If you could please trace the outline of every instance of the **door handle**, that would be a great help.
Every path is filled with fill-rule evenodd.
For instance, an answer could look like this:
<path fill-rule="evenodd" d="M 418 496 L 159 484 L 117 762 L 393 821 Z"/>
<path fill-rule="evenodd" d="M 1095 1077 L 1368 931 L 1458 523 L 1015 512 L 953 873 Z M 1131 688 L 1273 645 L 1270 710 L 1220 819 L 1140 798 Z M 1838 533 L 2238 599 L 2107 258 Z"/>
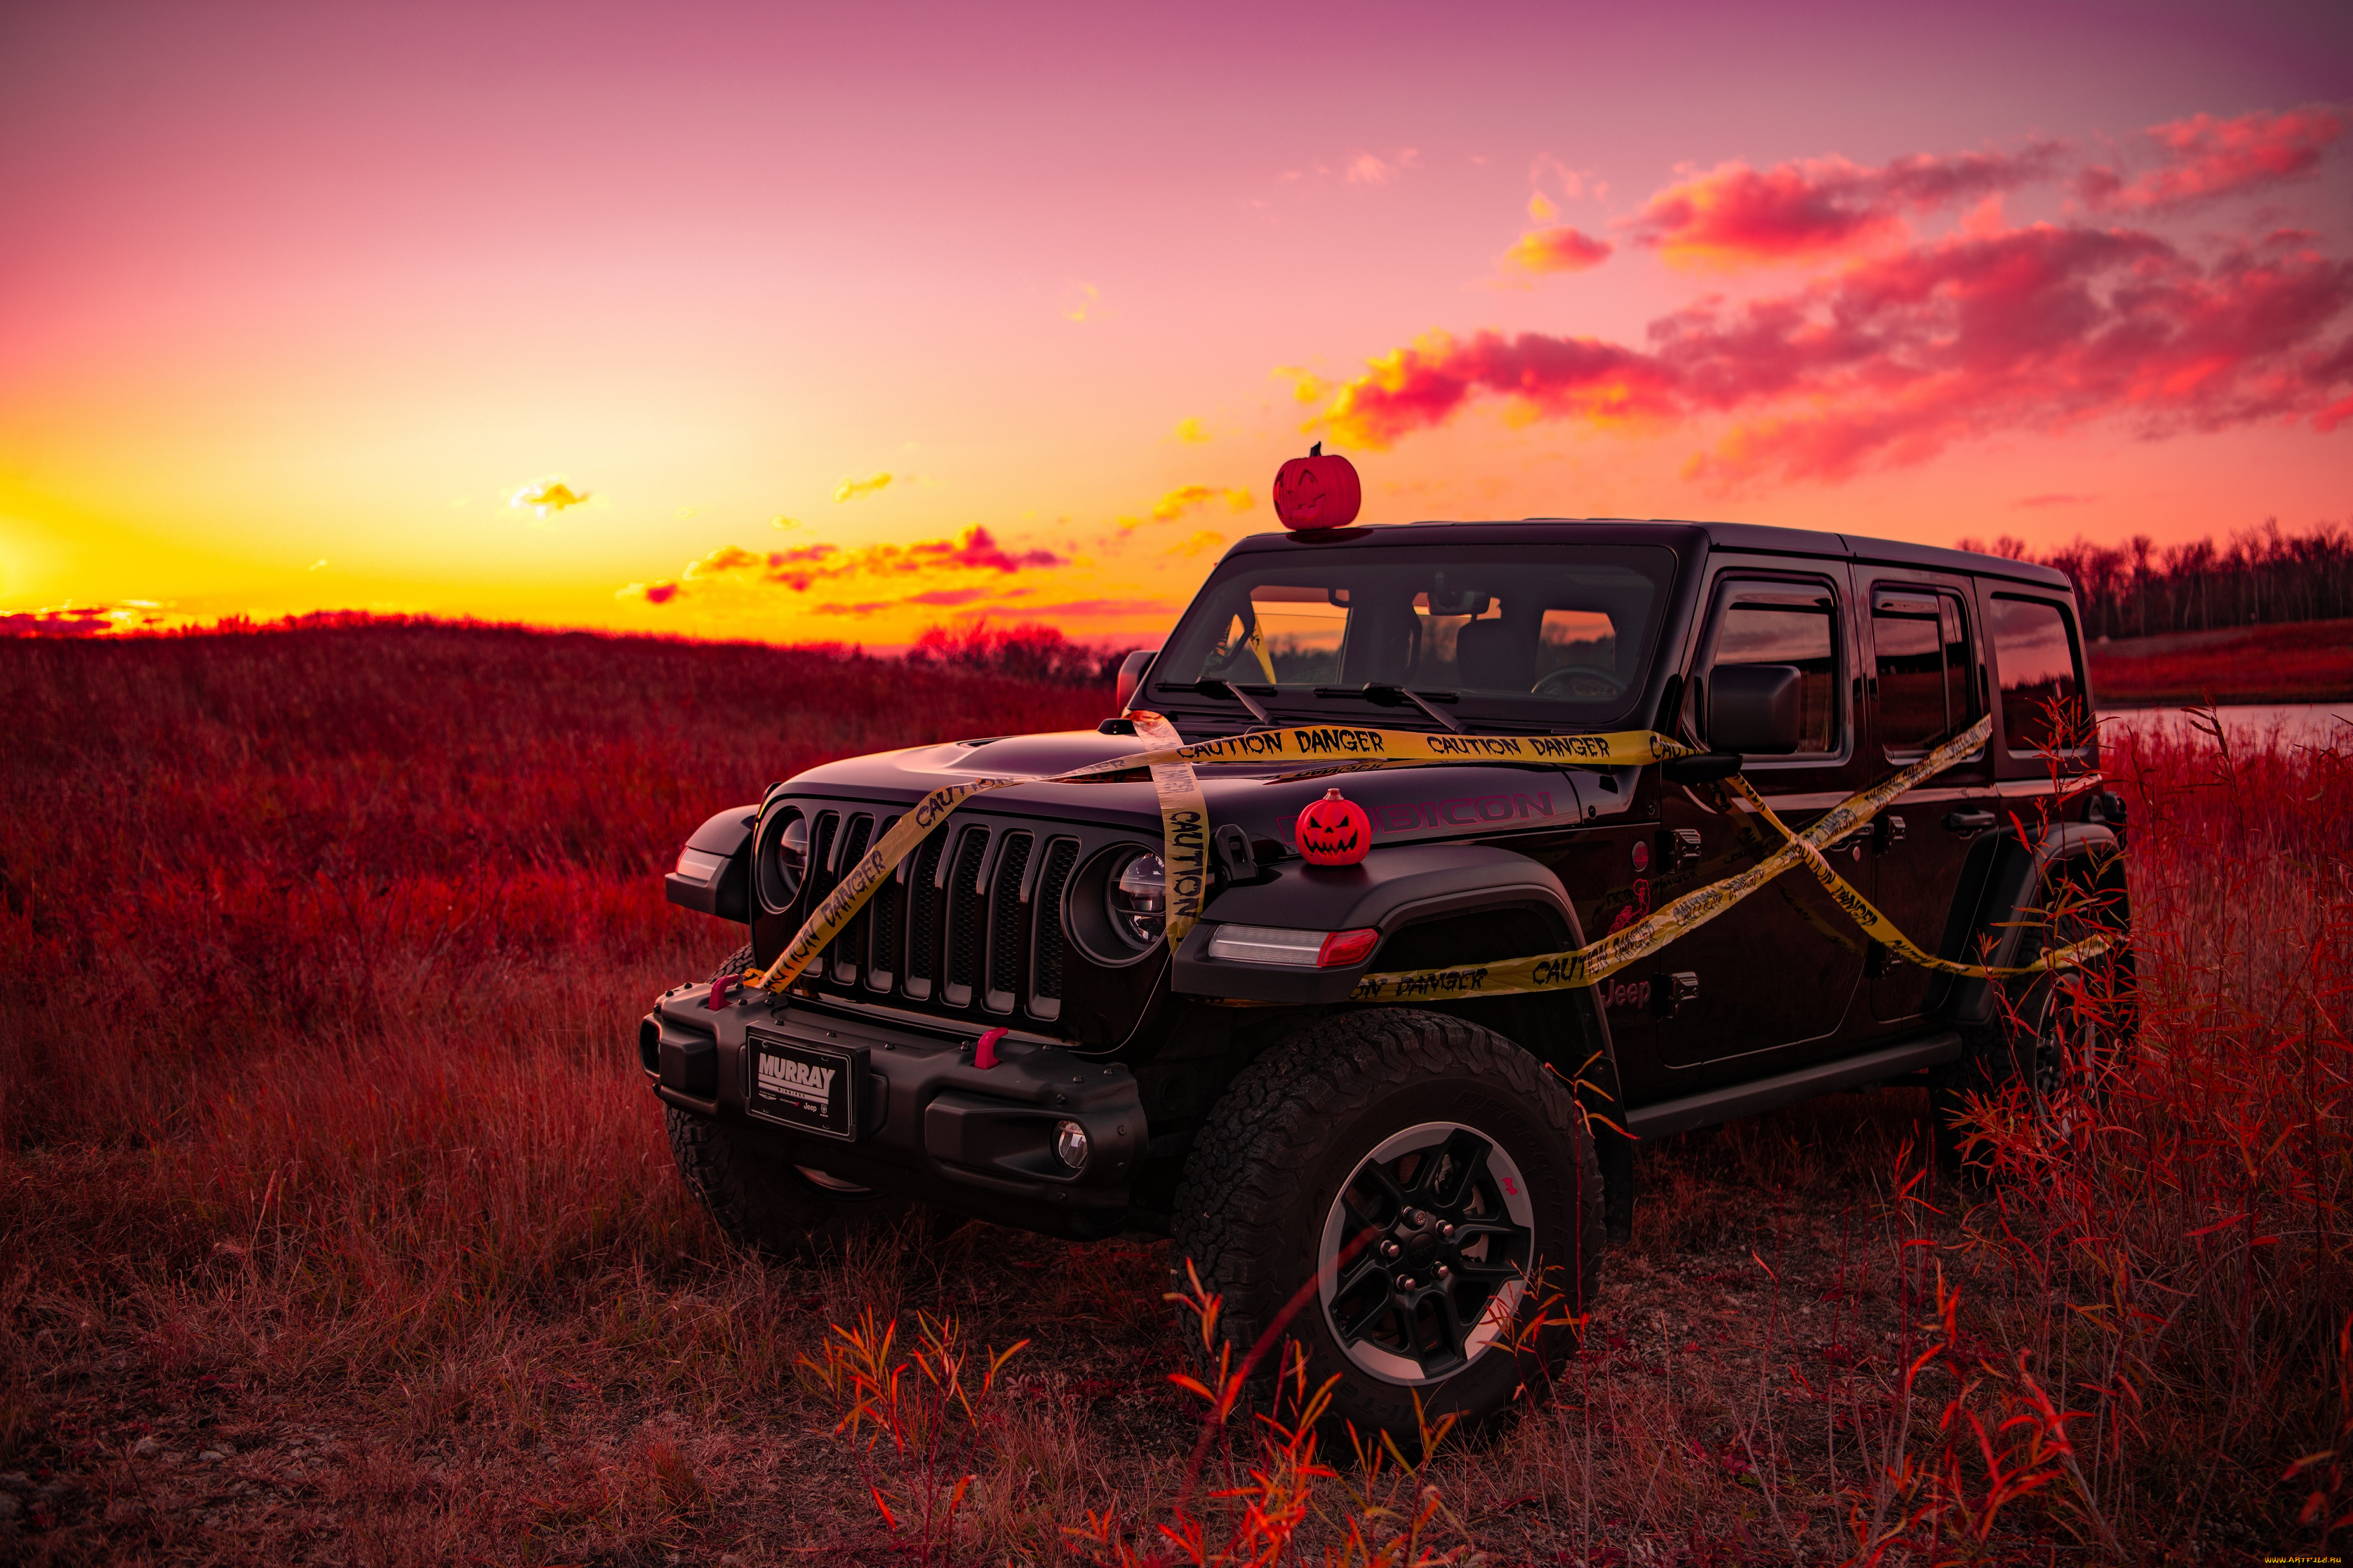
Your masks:
<path fill-rule="evenodd" d="M 1943 819 L 1943 826 L 1947 830 L 1960 834 L 1970 834 L 1989 829 L 1996 826 L 1997 818 L 1994 813 L 1984 810 L 1966 811 L 1957 810 L 1947 815 Z"/>

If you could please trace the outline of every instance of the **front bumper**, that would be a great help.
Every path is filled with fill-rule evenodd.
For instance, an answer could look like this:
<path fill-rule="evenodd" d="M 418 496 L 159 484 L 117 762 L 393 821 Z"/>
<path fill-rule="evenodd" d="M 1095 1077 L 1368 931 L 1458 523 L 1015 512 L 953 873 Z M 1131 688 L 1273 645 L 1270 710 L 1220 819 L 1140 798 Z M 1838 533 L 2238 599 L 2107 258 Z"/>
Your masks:
<path fill-rule="evenodd" d="M 904 1023 L 740 989 L 720 1009 L 708 1008 L 708 986 L 681 986 L 663 994 L 638 1029 L 640 1065 L 659 1099 L 690 1112 L 744 1126 L 791 1159 L 839 1178 L 1003 1224 L 1085 1240 L 1113 1235 L 1126 1225 L 1130 1187 L 1142 1163 L 1148 1133 L 1137 1084 L 1126 1068 L 1103 1064 L 1042 1040 L 1008 1037 L 997 1044 L 997 1065 L 987 1070 L 971 1066 L 976 1033 Z M 868 1073 L 861 1125 L 849 1140 L 807 1134 L 753 1117 L 748 1109 L 751 1058 L 745 1034 L 753 1029 L 833 1049 L 864 1047 Z M 1090 1152 L 1082 1169 L 1071 1172 L 1052 1153 L 1057 1125 L 1075 1120 L 1087 1131 Z"/>

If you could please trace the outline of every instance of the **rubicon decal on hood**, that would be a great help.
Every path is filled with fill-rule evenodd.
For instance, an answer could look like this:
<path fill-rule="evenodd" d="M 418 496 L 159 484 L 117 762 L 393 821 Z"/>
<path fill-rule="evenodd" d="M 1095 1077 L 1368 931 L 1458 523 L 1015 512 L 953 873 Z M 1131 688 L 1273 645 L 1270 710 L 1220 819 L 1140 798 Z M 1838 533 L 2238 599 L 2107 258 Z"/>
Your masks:
<path fill-rule="evenodd" d="M 1564 788 L 1527 790 L 1378 805 L 1370 808 L 1377 834 L 1392 835 L 1434 829 L 1506 825 L 1537 819 L 1577 820 L 1577 811 L 1572 793 Z M 1556 794 L 1563 797 L 1556 810 Z"/>

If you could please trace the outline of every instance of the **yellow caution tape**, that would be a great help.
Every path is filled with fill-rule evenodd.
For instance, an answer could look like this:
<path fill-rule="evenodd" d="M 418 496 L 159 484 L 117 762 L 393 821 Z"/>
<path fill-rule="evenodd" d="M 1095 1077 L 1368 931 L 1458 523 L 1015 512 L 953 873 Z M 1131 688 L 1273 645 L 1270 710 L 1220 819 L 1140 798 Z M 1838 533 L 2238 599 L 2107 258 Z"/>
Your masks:
<path fill-rule="evenodd" d="M 1148 770 L 1160 803 L 1169 889 L 1166 933 L 1172 950 L 1197 921 L 1207 893 L 1208 807 L 1193 769 L 1195 765 L 1275 761 L 1340 762 L 1363 766 L 1503 762 L 1591 766 L 1629 766 L 1693 752 L 1694 748 L 1651 731 L 1527 737 L 1472 736 L 1342 725 L 1302 726 L 1261 731 L 1189 744 L 1157 713 L 1134 710 L 1129 716 L 1150 748 L 1046 778 L 983 778 L 932 791 L 891 826 L 819 903 L 776 961 L 764 971 L 746 972 L 748 982 L 774 992 L 786 990 L 847 925 L 901 863 L 961 803 L 978 795 L 1024 784 L 1083 782 L 1137 769 Z"/>
<path fill-rule="evenodd" d="M 1891 802 L 1981 747 L 1991 732 L 1989 716 L 1909 768 L 1841 802 L 1800 833 L 1780 822 L 1752 786 L 1736 776 L 1725 782 L 1785 837 L 1783 846 L 1755 865 L 1677 900 L 1634 925 L 1574 950 L 1488 963 L 1366 975 L 1352 994 L 1353 1001 L 1396 1002 L 1473 994 L 1509 994 L 1589 987 L 1703 925 L 1799 863 L 1809 867 L 1851 919 L 1905 959 L 1942 972 L 1984 978 L 2071 966 L 2108 949 L 2108 939 L 2097 936 L 2050 952 L 2030 965 L 1998 969 L 1944 961 L 1921 950 L 1831 868 L 1821 850 L 1870 821 Z"/>
<path fill-rule="evenodd" d="M 1832 868 L 1818 848 L 1805 845 L 1805 862 L 1837 905 L 1869 936 L 1910 963 L 1933 971 L 1974 978 L 2018 976 L 2048 969 L 2073 967 L 2081 961 L 2109 950 L 2110 939 L 2100 934 L 2047 952 L 2034 963 L 2021 966 L 1990 967 L 1944 960 L 1917 946 Z M 1780 820 L 1749 782 L 1736 775 L 1724 781 L 1742 803 L 1791 843 L 1802 843 L 1801 837 Z"/>
<path fill-rule="evenodd" d="M 1165 937 L 1172 952 L 1198 921 L 1207 893 L 1208 821 L 1208 805 L 1191 763 L 1181 761 L 1153 761 L 1149 765 L 1164 827 L 1164 884 L 1166 900 Z M 1160 753 L 1185 749 L 1179 734 L 1164 716 L 1145 710 L 1130 711 L 1136 733 Z"/>
<path fill-rule="evenodd" d="M 975 795 L 1031 781 L 1018 779 L 978 779 L 931 792 L 896 819 L 821 901 L 776 961 L 764 971 L 746 972 L 751 984 L 783 991 L 849 921 L 918 845 L 943 823 L 957 805 Z"/>
<path fill-rule="evenodd" d="M 1084 782 L 1142 768 L 1152 777 L 1163 821 L 1166 897 L 1166 935 L 1172 951 L 1198 921 L 1208 888 L 1208 812 L 1194 768 L 1205 764 L 1284 762 L 1328 764 L 1282 775 L 1291 779 L 1360 769 L 1486 763 L 1597 767 L 1638 766 L 1697 751 L 1667 736 L 1648 731 L 1546 736 L 1479 736 L 1335 724 L 1263 730 L 1187 745 L 1160 714 L 1136 710 L 1130 716 L 1149 749 L 1045 778 L 981 778 L 931 792 L 894 822 L 819 903 L 774 963 L 744 978 L 776 993 L 786 989 L 848 924 L 910 853 L 965 799 L 1020 784 Z M 2102 937 L 2059 949 L 2025 968 L 1997 970 L 1939 960 L 1918 948 L 1831 869 L 1820 850 L 1868 821 L 1892 801 L 1985 744 L 1990 730 L 1989 717 L 1912 766 L 1834 806 L 1800 833 L 1785 826 L 1744 779 L 1727 780 L 1736 795 L 1783 836 L 1784 844 L 1757 864 L 1677 900 L 1633 926 L 1573 951 L 1477 965 L 1366 975 L 1353 994 L 1356 1000 L 1393 1002 L 1465 994 L 1504 994 L 1590 986 L 1704 924 L 1801 862 L 1810 868 L 1843 910 L 1876 940 L 1924 967 L 1979 977 L 2059 967 L 2105 949 Z"/>

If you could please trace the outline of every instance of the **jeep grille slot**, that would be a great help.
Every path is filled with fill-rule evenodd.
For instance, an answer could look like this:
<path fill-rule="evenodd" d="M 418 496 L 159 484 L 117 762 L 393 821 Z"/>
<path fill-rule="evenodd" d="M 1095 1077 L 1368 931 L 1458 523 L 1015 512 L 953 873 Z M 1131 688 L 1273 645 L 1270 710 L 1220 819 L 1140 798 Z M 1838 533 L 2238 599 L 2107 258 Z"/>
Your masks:
<path fill-rule="evenodd" d="M 997 857 L 990 891 L 988 981 L 984 1005 L 990 1012 L 1008 1013 L 1014 1007 L 1016 988 L 1023 970 L 1026 946 L 1021 896 L 1027 866 L 1035 840 L 1028 832 L 1007 835 Z"/>
<path fill-rule="evenodd" d="M 834 884 L 832 856 L 841 822 L 841 813 L 828 810 L 818 814 L 812 826 L 808 868 L 802 897 L 801 916 L 805 921 L 830 891 Z M 818 956 L 816 967 L 818 974 L 829 973 L 834 944 L 830 943 Z"/>
<path fill-rule="evenodd" d="M 832 975 L 838 984 L 853 984 L 859 976 L 860 960 L 865 952 L 869 921 L 868 910 L 861 910 L 850 921 L 832 945 Z M 830 881 L 837 886 L 864 855 L 876 821 L 871 815 L 861 813 L 852 817 L 840 843 L 840 855 Z"/>
<path fill-rule="evenodd" d="M 904 889 L 909 868 L 903 860 L 900 868 L 878 888 L 868 906 L 871 935 L 871 958 L 865 977 L 868 986 L 887 993 L 898 976 L 906 900 Z M 883 820 L 878 830 L 878 837 L 888 833 L 899 819 L 894 816 Z"/>
<path fill-rule="evenodd" d="M 952 1006 L 969 1006 L 979 977 L 980 951 L 986 930 L 987 910 L 980 878 L 991 835 L 987 827 L 968 826 L 960 840 L 947 892 L 949 902 L 949 958 L 942 999 Z"/>
<path fill-rule="evenodd" d="M 1065 927 L 1065 907 L 1089 858 L 1119 847 L 1149 847 L 1140 833 L 959 812 L 924 837 L 804 972 L 807 983 L 821 994 L 960 1019 L 959 1027 L 980 1029 L 1020 1020 L 1053 1034 L 1084 1005 L 1090 1041 L 1121 1038 L 1134 1022 L 1118 1001 L 1089 989 L 1089 963 Z M 759 941 L 777 945 L 828 896 L 848 883 L 859 864 L 904 817 L 880 802 L 797 797 L 784 805 L 807 824 L 807 868 L 789 910 L 767 910 Z"/>
<path fill-rule="evenodd" d="M 1080 847 L 1074 839 L 1058 837 L 1050 843 L 1032 903 L 1036 935 L 1033 950 L 1034 982 L 1029 1011 L 1044 1021 L 1058 1018 L 1060 1009 L 1066 938 L 1062 929 L 1061 906 L 1065 889 L 1079 858 Z"/>
<path fill-rule="evenodd" d="M 940 900 L 937 874 L 945 847 L 946 834 L 936 831 L 924 840 L 918 853 L 908 884 L 910 917 L 908 925 L 906 994 L 912 999 L 923 1000 L 931 996 L 936 976 L 941 942 Z"/>
<path fill-rule="evenodd" d="M 841 813 L 827 809 L 818 814 L 812 829 L 808 879 L 808 902 L 811 909 L 830 890 L 834 880 L 832 852 L 840 825 Z"/>

